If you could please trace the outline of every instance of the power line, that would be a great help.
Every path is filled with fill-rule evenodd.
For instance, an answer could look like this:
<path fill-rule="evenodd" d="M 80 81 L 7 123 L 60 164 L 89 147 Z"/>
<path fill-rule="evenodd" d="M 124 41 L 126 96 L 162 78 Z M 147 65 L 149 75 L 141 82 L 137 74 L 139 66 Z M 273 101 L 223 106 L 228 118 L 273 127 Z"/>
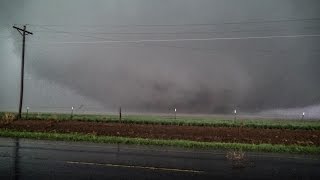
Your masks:
<path fill-rule="evenodd" d="M 205 53 L 209 55 L 214 55 L 218 54 L 222 52 L 221 49 L 217 48 L 218 49 L 206 48 L 191 47 L 179 46 L 170 45 L 158 44 L 150 44 L 142 43 L 140 44 L 131 44 L 130 46 L 134 45 L 132 46 L 139 48 L 148 48 L 157 47 L 171 49 L 172 51 L 172 48 L 176 49 L 180 49 L 184 51 L 190 52 Z M 278 51 L 259 49 L 250 49 L 249 53 L 262 54 L 266 54 L 270 53 L 277 54 L 285 54 L 292 53 L 288 50 L 290 49 L 278 50 Z M 320 53 L 320 49 L 311 49 L 307 52 L 312 53 Z M 244 51 L 244 50 L 240 50 L 238 51 L 243 53 Z M 143 45 L 141 46 L 135 46 L 137 45 Z M 39 49 L 37 49 L 37 52 L 39 52 Z M 111 46 L 114 47 L 119 47 L 117 46 Z M 42 55 L 47 55 L 43 53 Z M 123 44 L 126 45 L 130 45 L 128 44 Z M 247 51 L 245 51 L 245 52 L 249 52 Z"/>
<path fill-rule="evenodd" d="M 297 35 L 285 35 L 265 36 L 259 36 L 239 37 L 226 37 L 206 38 L 199 38 L 179 39 L 152 39 L 132 40 L 127 41 L 123 40 L 116 40 L 96 41 L 58 41 L 54 42 L 46 41 L 48 42 L 35 41 L 29 44 L 39 43 L 56 44 L 95 44 L 114 43 L 134 43 L 153 42 L 174 42 L 193 41 L 207 41 L 226 40 L 241 40 L 260 39 L 266 39 L 285 38 L 294 38 L 313 37 L 320 37 L 320 34 L 299 34 Z"/>
<path fill-rule="evenodd" d="M 176 46 L 167 45 L 157 44 L 140 44 L 144 46 L 142 48 L 145 47 L 154 46 L 158 47 L 171 48 L 175 48 L 187 50 L 202 52 L 204 52 L 208 53 L 208 49 L 210 54 L 213 53 L 215 54 L 217 52 L 212 52 L 212 49 L 195 48 Z M 93 38 L 98 39 L 102 39 L 114 42 L 120 42 L 129 43 L 141 41 L 145 41 L 145 40 L 129 41 L 111 40 L 103 37 L 91 36 L 82 35 L 76 34 L 80 36 Z M 84 32 L 79 32 L 61 31 L 45 27 L 39 27 L 41 28 L 50 31 L 48 32 L 59 33 L 71 34 L 76 33 L 86 33 Z M 118 33 L 121 34 L 146 34 L 144 33 L 138 32 L 140 33 Z M 234 30 L 236 31 L 231 31 L 234 32 L 246 32 L 248 31 Z M 181 33 L 179 32 L 171 32 L 167 34 L 176 34 Z M 280 36 L 269 36 L 268 38 L 273 38 L 280 37 Z M 157 34 L 157 32 L 152 32 L 149 34 Z M 200 33 L 210 33 L 208 32 L 199 32 Z M 94 32 L 85 32 L 88 33 L 96 33 Z M 191 33 L 189 32 L 181 32 L 183 33 Z M 112 34 L 119 34 L 117 33 L 109 33 Z M 281 36 L 282 37 L 290 37 L 288 36 Z M 260 38 L 266 38 L 268 37 L 259 37 Z M 150 41 L 154 42 L 156 40 L 152 40 Z M 218 32 L 211 32 L 214 33 L 220 33 Z M 99 42 L 96 44 L 100 44 L 100 40 Z M 136 46 L 139 47 L 141 48 L 141 46 Z M 198 32 L 194 32 L 194 33 L 198 33 Z M 242 37 L 240 38 L 244 38 L 246 37 Z M 254 37 L 254 38 L 258 38 L 258 37 Z M 230 39 L 232 38 L 228 38 L 226 39 Z M 82 42 L 79 44 L 83 44 Z M 150 40 L 147 40 L 149 42 Z M 40 32 L 42 31 L 37 31 Z M 101 32 L 104 33 L 106 32 Z M 251 38 L 253 37 L 248 37 Z M 190 40 L 192 39 L 187 39 Z M 73 42 L 76 43 L 78 42 Z M 92 42 L 87 42 L 90 43 Z"/>
<path fill-rule="evenodd" d="M 237 33 L 260 32 L 265 32 L 277 30 L 292 30 L 288 28 L 286 29 L 268 29 L 250 30 L 241 30 L 221 31 L 190 31 L 170 32 L 100 32 L 80 31 L 75 32 L 71 31 L 63 31 L 46 28 L 45 29 L 49 30 L 47 31 L 33 31 L 36 32 L 50 33 L 65 34 L 78 34 L 76 35 L 83 34 L 102 34 L 121 35 L 154 35 L 171 34 L 175 34 L 173 35 L 180 34 L 210 34 L 229 33 Z"/>
<path fill-rule="evenodd" d="M 281 19 L 273 20 L 253 21 L 244 21 L 230 22 L 210 23 L 196 23 L 176 24 L 112 24 L 88 25 L 90 24 L 84 25 L 78 25 L 64 24 L 66 25 L 58 24 L 29 24 L 27 25 L 36 26 L 41 26 L 52 27 L 56 26 L 57 27 L 74 26 L 81 27 L 79 26 L 86 27 L 103 27 L 107 26 L 120 27 L 140 26 L 141 27 L 151 27 L 164 26 L 162 27 L 171 26 L 208 26 L 223 25 L 242 24 L 256 24 L 269 23 L 288 22 L 297 22 L 302 21 L 306 22 L 319 21 L 320 19 L 320 18 L 316 17 L 317 18 L 312 18 L 292 19 Z"/>
<path fill-rule="evenodd" d="M 158 44 L 139 44 L 144 46 L 143 47 L 139 46 L 135 46 L 141 48 L 142 48 L 151 46 L 169 48 L 174 48 L 186 50 L 196 51 L 201 52 L 212 53 L 216 54 L 216 52 L 212 52 L 212 49 L 202 48 L 185 47 L 168 45 Z M 70 34 L 79 33 L 97 33 L 95 32 L 76 32 L 64 31 L 60 31 L 53 29 L 45 27 L 40 27 L 41 29 L 50 30 L 47 32 L 58 33 Z M 121 33 L 123 32 L 117 33 L 112 33 L 108 32 L 105 34 L 158 34 L 158 32 L 153 32 L 147 33 L 143 32 L 135 33 Z M 109 40 L 111 40 L 104 37 L 96 36 L 88 36 L 76 34 L 77 35 L 85 37 L 88 37 L 98 39 Z M 168 34 L 191 33 L 211 33 L 209 32 L 170 32 Z M 248 31 L 234 30 L 236 31 L 228 31 L 231 32 L 250 32 Z M 213 33 L 221 33 L 219 32 L 210 32 Z M 167 33 L 159 33 L 161 34 L 165 34 Z M 40 31 L 35 31 L 38 32 L 42 32 Z M 261 30 L 264 31 L 266 30 Z M 101 32 L 104 33 L 106 32 Z M 112 41 L 114 41 L 113 39 Z"/>
<path fill-rule="evenodd" d="M 208 54 L 209 53 L 209 54 L 216 54 L 220 52 L 220 50 L 217 49 L 210 49 L 210 48 L 195 48 L 195 47 L 174 46 L 174 45 L 167 45 L 168 44 L 164 45 L 164 44 L 146 44 L 146 43 L 139 43 L 139 45 L 143 45 L 143 46 L 135 46 L 135 45 L 138 45 L 138 44 L 131 44 L 131 45 L 134 45 L 135 47 L 138 47 L 138 48 L 146 48 L 147 47 L 148 48 L 149 47 L 175 48 L 175 49 L 182 49 L 182 50 L 186 50 L 187 51 L 201 52 L 201 53 L 205 53 Z M 258 50 L 257 53 L 267 53 L 264 50 Z M 129 44 L 125 44 L 125 45 L 129 45 Z M 34 45 L 34 44 L 31 44 L 31 45 Z"/>
<path fill-rule="evenodd" d="M 112 40 L 112 39 L 105 38 L 101 37 L 98 37 L 87 35 L 76 34 L 79 36 L 93 38 L 97 39 Z M 57 33 L 72 34 L 71 32 L 63 31 L 59 31 L 52 29 L 44 27 L 41 27 L 41 28 L 49 30 Z M 35 30 L 34 32 L 36 32 Z"/>

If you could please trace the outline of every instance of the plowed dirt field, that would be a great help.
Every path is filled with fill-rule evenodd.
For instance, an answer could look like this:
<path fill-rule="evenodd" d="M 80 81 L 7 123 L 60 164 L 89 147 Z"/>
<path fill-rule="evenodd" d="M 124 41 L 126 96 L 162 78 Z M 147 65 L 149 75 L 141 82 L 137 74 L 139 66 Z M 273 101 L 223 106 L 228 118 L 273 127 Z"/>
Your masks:
<path fill-rule="evenodd" d="M 258 144 L 262 143 L 281 144 L 315 145 L 320 146 L 320 131 L 297 130 L 279 129 L 267 129 L 249 128 L 243 127 L 239 128 L 229 127 L 209 127 L 187 126 L 163 125 L 150 125 L 138 124 L 116 123 L 91 122 L 69 121 L 55 121 L 33 120 L 19 120 L 6 124 L 0 124 L 0 128 L 4 129 L 21 130 L 40 132 L 55 132 L 68 133 L 73 132 L 89 134 L 115 136 L 151 138 L 162 139 L 179 139 L 209 142 L 227 142 L 250 143 Z"/>

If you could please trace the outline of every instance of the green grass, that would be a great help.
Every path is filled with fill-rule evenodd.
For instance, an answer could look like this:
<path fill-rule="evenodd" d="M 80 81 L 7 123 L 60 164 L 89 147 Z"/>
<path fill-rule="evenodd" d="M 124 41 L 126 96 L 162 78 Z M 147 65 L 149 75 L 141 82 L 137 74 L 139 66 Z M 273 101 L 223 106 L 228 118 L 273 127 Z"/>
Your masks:
<path fill-rule="evenodd" d="M 100 143 L 110 143 L 117 144 L 115 143 L 128 144 L 147 145 L 166 146 L 170 146 L 187 148 L 208 149 L 226 149 L 263 152 L 291 153 L 316 154 L 320 154 L 320 147 L 316 146 L 309 146 L 287 145 L 256 144 L 229 143 L 215 142 L 202 142 L 183 140 L 169 140 L 155 139 L 133 138 L 122 137 L 108 136 L 98 136 L 89 134 L 69 133 L 68 134 L 64 133 L 35 132 L 33 132 L 8 130 L 4 129 L 0 129 L 0 136 L 5 137 L 23 138 L 38 139 L 56 140 L 69 141 L 82 141 Z"/>
<path fill-rule="evenodd" d="M 227 127 L 240 127 L 242 123 L 244 127 L 258 128 L 279 129 L 289 129 L 293 130 L 297 129 L 306 130 L 320 130 L 320 121 L 316 120 L 277 120 L 260 119 L 232 120 L 228 120 L 211 117 L 203 117 L 181 116 L 176 119 L 172 117 L 159 116 L 143 115 L 123 115 L 122 123 L 148 124 L 174 125 L 199 126 Z M 114 115 L 82 115 L 74 114 L 72 120 L 82 121 L 103 122 L 119 122 L 118 116 Z M 71 114 L 45 113 L 28 113 L 28 119 L 37 120 L 71 120 Z M 26 119 L 26 114 L 24 113 L 22 118 Z M 0 119 L 2 115 L 5 113 L 0 113 Z"/>

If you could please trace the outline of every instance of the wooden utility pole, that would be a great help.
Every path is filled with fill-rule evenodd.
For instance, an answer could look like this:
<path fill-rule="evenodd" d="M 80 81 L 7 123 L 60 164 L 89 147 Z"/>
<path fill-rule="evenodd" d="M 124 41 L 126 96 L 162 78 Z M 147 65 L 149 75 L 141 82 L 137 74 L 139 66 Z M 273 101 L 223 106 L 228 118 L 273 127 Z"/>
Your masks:
<path fill-rule="evenodd" d="M 24 24 L 23 29 L 22 29 L 18 27 L 14 26 L 12 27 L 14 28 L 21 34 L 23 38 L 22 51 L 22 57 L 21 68 L 21 72 L 20 89 L 20 94 L 19 111 L 18 118 L 21 119 L 21 115 L 23 100 L 24 81 L 24 65 L 25 49 L 25 36 L 30 34 L 32 35 L 33 33 L 26 30 L 26 24 L 25 26 Z"/>
<path fill-rule="evenodd" d="M 122 119 L 122 110 L 120 105 L 119 112 L 119 120 L 121 123 Z"/>

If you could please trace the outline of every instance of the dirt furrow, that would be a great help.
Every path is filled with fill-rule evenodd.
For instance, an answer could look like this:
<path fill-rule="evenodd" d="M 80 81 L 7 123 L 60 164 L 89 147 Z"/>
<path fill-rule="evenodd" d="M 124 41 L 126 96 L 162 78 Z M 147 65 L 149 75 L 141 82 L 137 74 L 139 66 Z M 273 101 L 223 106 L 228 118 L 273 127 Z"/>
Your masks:
<path fill-rule="evenodd" d="M 90 134 L 103 135 L 150 138 L 165 139 L 180 139 L 211 142 L 213 141 L 217 142 L 232 142 L 251 143 L 258 144 L 262 143 L 281 144 L 317 145 L 318 147 L 320 144 L 320 131 L 297 130 L 279 129 L 266 129 L 244 128 L 218 127 L 179 126 L 171 125 L 153 125 L 137 124 L 115 123 L 90 122 L 68 121 L 60 121 L 26 120 L 28 121 L 19 120 L 8 124 L 0 124 L 0 128 L 4 128 L 18 130 L 22 130 L 42 132 L 60 132 L 65 133 L 74 132 Z"/>

